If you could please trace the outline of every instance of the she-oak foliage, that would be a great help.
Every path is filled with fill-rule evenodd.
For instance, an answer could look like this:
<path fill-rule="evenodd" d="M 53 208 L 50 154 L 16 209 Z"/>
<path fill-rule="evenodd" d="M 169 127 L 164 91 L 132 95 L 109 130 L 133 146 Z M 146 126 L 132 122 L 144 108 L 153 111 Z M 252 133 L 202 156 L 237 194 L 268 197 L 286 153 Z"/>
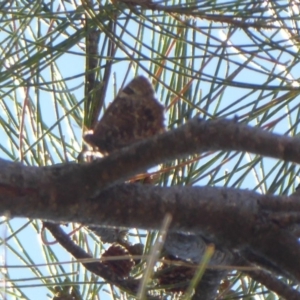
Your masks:
<path fill-rule="evenodd" d="M 105 2 L 91 1 L 41 1 L 6 1 L 1 4 L 0 43 L 2 63 L 0 75 L 1 104 L 0 115 L 0 211 L 3 216 L 2 246 L 3 260 L 1 297 L 10 299 L 97 299 L 101 297 L 140 299 L 182 298 L 187 299 L 250 299 L 255 296 L 261 299 L 300 299 L 298 289 L 300 252 L 298 240 L 300 199 L 297 189 L 300 158 L 300 143 L 298 138 L 299 100 L 299 37 L 298 5 L 289 1 L 205 1 L 196 2 L 138 0 Z M 139 88 L 152 91 L 151 84 L 156 94 L 154 102 L 148 102 Z M 88 148 L 82 137 L 90 128 L 95 131 L 84 139 L 100 149 Z M 133 88 L 126 86 L 134 78 L 141 78 L 144 83 Z M 139 106 L 130 100 L 137 92 L 143 104 Z M 121 102 L 109 103 L 116 97 L 127 100 L 129 109 Z M 162 107 L 165 107 L 165 131 L 162 122 Z M 98 158 L 101 146 L 105 156 Z M 123 131 L 115 131 L 118 124 Z"/>

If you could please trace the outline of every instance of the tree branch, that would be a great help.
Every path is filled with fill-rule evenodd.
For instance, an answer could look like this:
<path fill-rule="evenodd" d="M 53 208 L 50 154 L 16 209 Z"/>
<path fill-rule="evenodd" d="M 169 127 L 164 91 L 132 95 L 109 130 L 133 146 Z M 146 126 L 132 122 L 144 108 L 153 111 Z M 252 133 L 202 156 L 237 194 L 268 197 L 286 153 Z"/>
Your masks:
<path fill-rule="evenodd" d="M 16 166 L 12 168 L 4 161 L 0 162 L 0 174 L 1 178 L 0 185 L 13 191 L 17 187 L 17 193 L 26 193 L 30 190 L 42 199 L 51 199 L 55 201 L 68 197 L 82 201 L 104 189 L 117 183 L 123 182 L 127 179 L 136 174 L 164 162 L 197 153 L 225 150 L 230 151 L 244 151 L 294 162 L 300 163 L 300 140 L 271 133 L 235 122 L 231 120 L 222 119 L 211 121 L 204 121 L 200 119 L 194 119 L 179 128 L 132 145 L 103 158 L 90 163 L 78 164 L 63 164 L 40 168 Z M 9 168 L 13 171 L 13 176 L 17 176 L 17 180 L 6 175 Z"/>
<path fill-rule="evenodd" d="M 132 278 L 126 279 L 123 278 L 114 273 L 110 268 L 101 262 L 83 262 L 82 265 L 88 270 L 94 274 L 101 277 L 110 283 L 116 285 L 122 289 L 135 296 L 138 288 L 139 280 L 133 279 Z M 94 258 L 87 253 L 80 247 L 74 243 L 68 235 L 61 229 L 59 225 L 48 222 L 44 222 L 44 226 L 49 230 L 62 247 L 77 259 L 90 259 Z M 159 298 L 147 295 L 146 299 L 156 300 Z"/>
<path fill-rule="evenodd" d="M 131 176 L 164 162 L 197 153 L 222 150 L 233 151 L 244 151 L 294 162 L 300 163 L 300 140 L 293 138 L 278 135 L 228 120 L 223 119 L 212 121 L 205 121 L 198 119 L 194 119 L 179 128 L 143 141 L 115 152 L 103 159 L 94 162 L 90 164 L 74 165 L 68 169 L 64 166 L 59 167 L 56 171 L 58 176 L 52 179 L 57 186 L 55 193 L 58 196 L 63 196 L 73 194 L 77 199 L 80 195 L 82 199 L 88 197 L 102 189 L 117 183 L 123 182 Z"/>
<path fill-rule="evenodd" d="M 9 211 L 12 216 L 35 218 L 57 221 L 76 222 L 88 225 L 104 225 L 134 227 L 149 229 L 159 229 L 165 214 L 171 213 L 173 220 L 170 226 L 170 231 L 180 231 L 200 233 L 220 248 L 224 247 L 230 250 L 237 249 L 250 261 L 272 270 L 276 269 L 283 275 L 300 281 L 300 269 L 297 263 L 300 259 L 299 245 L 296 237 L 292 235 L 287 231 L 282 229 L 268 217 L 268 213 L 260 206 L 271 198 L 275 201 L 280 199 L 284 202 L 287 197 L 266 196 L 245 190 L 205 187 L 158 187 L 136 184 L 121 184 L 101 192 L 96 198 L 86 200 L 81 202 L 69 197 L 63 199 L 59 202 L 53 201 L 41 201 L 29 196 L 8 197 L 0 193 L 0 212 Z"/>
<path fill-rule="evenodd" d="M 174 187 L 166 188 L 132 184 L 124 184 L 108 189 L 108 187 L 125 180 L 135 174 L 162 162 L 196 153 L 212 150 L 225 150 L 246 151 L 300 163 L 300 140 L 281 136 L 227 120 L 204 121 L 199 119 L 195 119 L 175 130 L 154 137 L 115 152 L 104 158 L 88 164 L 64 164 L 41 168 L 24 166 L 20 164 L 0 161 L 0 213 L 4 214 L 8 212 L 14 217 L 25 217 L 56 221 L 78 222 L 88 225 L 105 225 L 134 227 L 150 229 L 159 229 L 165 214 L 170 213 L 173 219 L 170 230 L 200 233 L 219 246 L 229 249 L 239 249 L 245 256 L 250 255 L 250 260 L 273 270 L 277 269 L 286 276 L 300 280 L 300 268 L 296 262 L 300 261 L 299 246 L 296 238 L 269 217 L 270 209 L 276 209 L 270 204 L 284 205 L 285 209 L 289 207 L 299 207 L 299 197 L 281 197 L 263 196 L 253 192 L 240 190 L 205 187 Z M 290 206 L 284 203 L 293 203 Z"/>

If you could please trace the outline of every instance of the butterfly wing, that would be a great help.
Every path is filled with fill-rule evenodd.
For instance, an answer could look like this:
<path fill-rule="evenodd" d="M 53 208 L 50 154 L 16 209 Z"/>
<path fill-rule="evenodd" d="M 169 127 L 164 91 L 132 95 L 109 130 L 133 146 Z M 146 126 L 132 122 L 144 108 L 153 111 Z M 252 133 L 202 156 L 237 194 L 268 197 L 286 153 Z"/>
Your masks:
<path fill-rule="evenodd" d="M 97 124 L 93 132 L 84 136 L 84 140 L 88 143 L 99 148 L 100 152 L 111 152 L 129 145 L 133 143 L 164 131 L 164 108 L 155 98 L 154 91 L 150 82 L 144 76 L 138 76 L 129 83 L 117 96 L 105 113 L 102 119 Z"/>

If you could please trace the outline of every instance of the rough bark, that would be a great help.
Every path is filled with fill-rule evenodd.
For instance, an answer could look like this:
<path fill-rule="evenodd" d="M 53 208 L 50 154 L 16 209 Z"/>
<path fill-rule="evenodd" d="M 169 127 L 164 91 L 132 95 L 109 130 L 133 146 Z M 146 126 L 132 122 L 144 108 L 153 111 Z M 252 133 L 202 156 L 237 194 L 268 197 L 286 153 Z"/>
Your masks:
<path fill-rule="evenodd" d="M 222 249 L 239 252 L 245 259 L 286 277 L 300 281 L 299 244 L 296 237 L 287 230 L 287 226 L 299 221 L 300 200 L 297 194 L 291 197 L 264 195 L 245 190 L 211 187 L 157 187 L 135 184 L 127 184 L 121 183 L 133 175 L 157 164 L 196 153 L 215 150 L 223 150 L 246 151 L 289 161 L 300 163 L 300 140 L 274 134 L 227 120 L 206 121 L 195 119 L 178 129 L 162 134 L 115 152 L 108 156 L 91 163 L 77 164 L 64 164 L 47 167 L 28 167 L 21 164 L 0 160 L 0 213 L 16 217 L 24 217 L 55 221 L 78 222 L 88 225 L 100 225 L 134 227 L 149 229 L 159 229 L 166 213 L 170 213 L 173 219 L 169 229 L 173 232 L 189 232 L 201 235 Z"/>

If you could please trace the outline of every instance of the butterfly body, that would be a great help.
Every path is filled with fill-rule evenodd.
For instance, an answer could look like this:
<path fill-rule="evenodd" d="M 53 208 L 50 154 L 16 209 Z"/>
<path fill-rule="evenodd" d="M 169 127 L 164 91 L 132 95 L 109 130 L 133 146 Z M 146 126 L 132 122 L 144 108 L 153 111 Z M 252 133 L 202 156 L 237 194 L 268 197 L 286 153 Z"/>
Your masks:
<path fill-rule="evenodd" d="M 155 98 L 154 91 L 150 82 L 144 76 L 138 76 L 129 83 L 124 89 L 120 91 L 115 99 L 108 108 L 102 118 L 95 127 L 93 132 L 85 135 L 84 140 L 91 145 L 98 148 L 101 152 L 108 153 L 122 148 L 140 140 L 153 136 L 164 131 L 164 108 Z"/>

